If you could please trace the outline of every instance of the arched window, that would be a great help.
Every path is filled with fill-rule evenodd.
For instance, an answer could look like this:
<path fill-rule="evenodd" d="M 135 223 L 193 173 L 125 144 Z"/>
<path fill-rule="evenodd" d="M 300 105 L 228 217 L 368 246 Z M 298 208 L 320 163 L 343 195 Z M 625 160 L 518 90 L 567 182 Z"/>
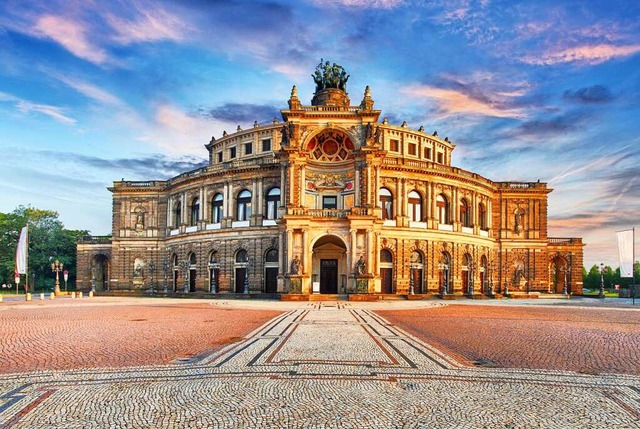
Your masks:
<path fill-rule="evenodd" d="M 469 205 L 466 199 L 463 198 L 460 202 L 460 220 L 462 224 L 463 227 L 471 227 L 471 214 Z"/>
<path fill-rule="evenodd" d="M 382 209 L 382 219 L 393 219 L 393 198 L 391 192 L 386 188 L 381 188 L 379 192 L 380 198 L 380 205 Z"/>
<path fill-rule="evenodd" d="M 410 221 L 418 222 L 422 221 L 422 200 L 420 194 L 416 191 L 411 191 L 408 195 L 408 212 Z"/>
<path fill-rule="evenodd" d="M 449 204 L 447 198 L 443 194 L 439 194 L 436 199 L 437 210 L 438 214 L 438 220 L 440 224 L 450 224 L 449 208 Z"/>
<path fill-rule="evenodd" d="M 212 209 L 211 215 L 211 219 L 212 223 L 221 223 L 223 216 L 223 196 L 221 193 L 217 193 L 213 196 L 212 200 L 211 211 Z"/>
<path fill-rule="evenodd" d="M 242 250 L 244 249 L 237 251 L 235 259 L 236 263 L 246 263 L 247 261 L 247 254 L 246 250 Z"/>
<path fill-rule="evenodd" d="M 192 226 L 196 225 L 199 220 L 200 201 L 197 197 L 192 200 L 191 208 L 190 223 L 191 227 Z"/>
<path fill-rule="evenodd" d="M 278 218 L 278 208 L 280 204 L 280 194 L 281 196 L 280 188 L 275 187 L 269 190 L 266 197 L 266 218 L 272 220 Z"/>
<path fill-rule="evenodd" d="M 486 230 L 488 229 L 487 218 L 487 214 L 485 205 L 483 203 L 479 203 L 478 208 L 478 217 L 479 225 L 481 230 Z"/>
<path fill-rule="evenodd" d="M 174 225 L 175 227 L 179 227 L 181 223 L 182 211 L 182 207 L 181 202 L 177 202 L 174 213 Z"/>
<path fill-rule="evenodd" d="M 252 210 L 251 199 L 252 195 L 250 191 L 246 190 L 242 190 L 238 195 L 237 202 L 237 221 L 247 221 L 252 214 Z"/>

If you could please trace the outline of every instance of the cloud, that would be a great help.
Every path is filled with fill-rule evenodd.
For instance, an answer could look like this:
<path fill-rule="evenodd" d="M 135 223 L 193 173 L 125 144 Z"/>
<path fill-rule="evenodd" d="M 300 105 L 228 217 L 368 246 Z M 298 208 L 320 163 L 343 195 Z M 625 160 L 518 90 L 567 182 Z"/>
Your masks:
<path fill-rule="evenodd" d="M 399 6 L 406 2 L 404 0 L 311 0 L 312 3 L 319 7 L 332 7 L 341 6 L 355 8 L 382 9 L 391 9 Z"/>
<path fill-rule="evenodd" d="M 546 116 L 542 118 L 526 121 L 505 133 L 511 137 L 547 137 L 563 135 L 581 129 L 587 120 L 592 116 L 590 113 L 581 111 L 574 111 L 569 113 L 559 115 L 552 117 Z"/>
<path fill-rule="evenodd" d="M 125 103 L 116 96 L 101 88 L 92 84 L 57 74 L 52 74 L 52 76 L 89 98 L 102 103 L 115 106 L 123 106 Z"/>
<path fill-rule="evenodd" d="M 0 92 L 0 102 L 10 102 L 15 104 L 16 109 L 22 113 L 27 114 L 33 111 L 43 114 L 52 118 L 57 121 L 66 125 L 75 125 L 76 121 L 77 120 L 66 115 L 66 109 L 58 106 L 44 104 L 34 103 L 30 101 L 22 99 L 11 94 Z"/>
<path fill-rule="evenodd" d="M 410 85 L 400 89 L 400 92 L 408 96 L 416 98 L 423 98 L 433 100 L 436 104 L 440 112 L 440 116 L 447 116 L 461 114 L 476 116 L 484 116 L 504 118 L 521 118 L 525 116 L 525 112 L 522 108 L 512 107 L 505 101 L 509 98 L 521 95 L 520 93 L 509 94 L 504 92 L 494 94 L 493 100 L 486 96 L 473 95 L 468 92 L 454 89 L 447 89 L 418 84 L 416 85 Z"/>
<path fill-rule="evenodd" d="M 228 103 L 218 107 L 206 110 L 202 108 L 198 109 L 198 114 L 203 117 L 218 119 L 232 123 L 241 124 L 252 123 L 255 121 L 261 121 L 270 120 L 274 117 L 279 117 L 280 113 L 279 109 L 270 105 L 260 105 L 245 103 Z"/>
<path fill-rule="evenodd" d="M 105 51 L 89 40 L 89 34 L 93 32 L 87 25 L 80 21 L 73 20 L 72 18 L 52 15 L 45 15 L 38 18 L 32 31 L 32 34 L 42 37 L 50 38 L 61 45 L 74 55 L 78 57 L 99 65 L 111 62 Z"/>
<path fill-rule="evenodd" d="M 206 166 L 209 162 L 200 158 L 187 156 L 185 157 L 169 158 L 165 155 L 155 155 L 138 158 L 129 158 L 107 159 L 68 153 L 66 156 L 68 160 L 88 167 L 109 170 L 116 170 L 123 174 L 146 180 L 166 180 L 185 172 Z"/>
<path fill-rule="evenodd" d="M 110 14 L 106 15 L 106 20 L 116 33 L 110 38 L 115 42 L 122 45 L 127 45 L 135 43 L 158 41 L 162 40 L 181 41 L 185 39 L 188 32 L 193 30 L 190 25 L 178 17 L 156 6 L 147 8 L 137 7 L 137 15 L 134 19 L 129 20 Z"/>
<path fill-rule="evenodd" d="M 584 45 L 545 52 L 538 56 L 526 56 L 520 59 L 525 63 L 535 65 L 552 65 L 566 63 L 574 63 L 592 65 L 599 64 L 614 59 L 628 57 L 640 52 L 640 44 L 619 46 L 603 43 L 602 44 Z"/>
<path fill-rule="evenodd" d="M 614 97 L 608 88 L 602 85 L 593 85 L 595 86 L 585 87 L 574 91 L 566 90 L 563 95 L 563 98 L 571 101 L 575 101 L 581 103 L 591 104 L 605 103 L 613 100 Z"/>

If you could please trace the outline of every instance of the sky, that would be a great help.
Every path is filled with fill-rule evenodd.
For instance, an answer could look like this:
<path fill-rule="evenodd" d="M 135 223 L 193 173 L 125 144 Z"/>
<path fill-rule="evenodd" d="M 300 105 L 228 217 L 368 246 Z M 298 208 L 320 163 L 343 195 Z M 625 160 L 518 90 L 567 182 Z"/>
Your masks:
<path fill-rule="evenodd" d="M 103 235 L 111 233 L 111 194 L 106 188 L 117 180 L 163 180 L 207 163 L 206 143 L 238 128 L 270 123 L 285 106 L 294 84 L 304 105 L 309 104 L 315 87 L 311 76 L 321 58 L 342 65 L 351 76 L 346 86 L 353 104 L 358 104 L 368 84 L 377 107 L 392 125 L 403 123 L 448 137 L 455 145 L 452 164 L 496 181 L 542 181 L 555 190 L 549 195 L 549 236 L 584 238 L 586 268 L 598 262 L 617 267 L 616 231 L 640 226 L 640 1 L 503 0 L 294 0 L 290 1 L 190 0 L 173 1 L 5 0 L 0 3 L 0 145 L 3 171 L 0 175 L 0 212 L 9 213 L 21 204 L 56 211 L 66 227 Z"/>

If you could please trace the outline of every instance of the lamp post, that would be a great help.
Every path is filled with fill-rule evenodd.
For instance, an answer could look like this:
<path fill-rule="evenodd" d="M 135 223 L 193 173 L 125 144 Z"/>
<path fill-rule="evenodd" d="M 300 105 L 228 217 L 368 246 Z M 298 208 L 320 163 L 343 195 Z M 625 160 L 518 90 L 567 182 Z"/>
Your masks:
<path fill-rule="evenodd" d="M 168 263 L 165 255 L 162 266 L 163 274 L 163 293 L 168 293 L 167 277 L 168 275 Z"/>
<path fill-rule="evenodd" d="M 604 287 L 604 280 L 603 276 L 604 270 L 604 265 L 602 262 L 600 265 L 600 285 L 599 298 L 603 299 L 605 298 Z"/>
<path fill-rule="evenodd" d="M 185 260 L 181 261 L 180 264 L 180 268 L 181 268 L 183 272 L 184 284 L 183 290 L 184 294 L 189 292 L 189 271 L 190 265 L 189 261 L 185 259 Z"/>
<path fill-rule="evenodd" d="M 448 273 L 449 267 L 448 263 L 444 262 L 446 263 L 440 263 L 439 265 L 439 269 L 445 274 L 443 274 L 442 295 L 447 295 L 448 291 Z"/>
<path fill-rule="evenodd" d="M 59 275 L 60 272 L 63 271 L 63 263 L 60 263 L 56 258 L 55 262 L 51 262 L 51 268 L 52 272 L 55 272 L 55 287 L 54 292 L 56 295 L 60 294 L 60 290 Z"/>
<path fill-rule="evenodd" d="M 504 270 L 504 296 L 509 296 L 508 283 L 508 266 L 505 265 Z"/>
<path fill-rule="evenodd" d="M 248 254 L 244 263 L 245 270 L 244 289 L 243 293 L 247 295 L 249 294 L 249 269 L 251 262 L 251 260 Z"/>
<path fill-rule="evenodd" d="M 474 276 L 473 278 L 474 272 L 474 262 L 470 260 L 468 268 L 469 272 L 469 279 L 468 290 L 469 296 L 473 297 L 474 293 Z"/>
<path fill-rule="evenodd" d="M 155 293 L 154 277 L 155 265 L 154 261 L 150 260 L 148 265 L 149 269 L 150 277 L 150 289 L 149 289 L 152 294 Z"/>
<path fill-rule="evenodd" d="M 494 269 L 495 262 L 496 261 L 492 260 L 489 265 L 488 281 L 489 287 L 489 295 L 493 297 L 494 295 L 494 291 L 493 280 L 492 280 Z"/>
<path fill-rule="evenodd" d="M 411 263 L 413 264 L 410 264 L 410 288 L 409 293 L 410 295 L 414 295 L 414 286 L 415 288 L 414 282 L 415 284 L 414 276 L 415 264 Z"/>
<path fill-rule="evenodd" d="M 69 274 L 68 270 L 64 270 L 63 272 L 63 276 L 65 284 L 65 292 L 67 292 L 67 283 Z"/>
<path fill-rule="evenodd" d="M 570 265 L 565 265 L 562 270 L 563 270 L 564 277 L 563 286 L 563 290 L 562 294 L 565 296 L 568 295 L 567 284 L 567 271 L 571 270 L 570 269 Z"/>
<path fill-rule="evenodd" d="M 214 262 L 210 262 L 209 266 L 210 270 L 210 293 L 215 294 L 217 293 L 216 272 L 219 269 L 220 265 L 217 261 L 217 260 L 212 261 Z"/>

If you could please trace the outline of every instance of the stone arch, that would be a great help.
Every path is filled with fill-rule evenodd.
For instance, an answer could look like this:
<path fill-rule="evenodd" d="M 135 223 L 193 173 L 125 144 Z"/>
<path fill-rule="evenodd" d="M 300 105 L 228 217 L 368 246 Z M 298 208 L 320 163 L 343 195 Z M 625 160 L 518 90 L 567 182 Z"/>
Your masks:
<path fill-rule="evenodd" d="M 306 138 L 304 142 L 301 146 L 302 149 L 308 152 L 308 155 L 311 160 L 322 162 L 344 162 L 353 160 L 353 151 L 355 150 L 354 137 L 349 132 L 338 127 L 333 127 L 320 130 Z"/>

